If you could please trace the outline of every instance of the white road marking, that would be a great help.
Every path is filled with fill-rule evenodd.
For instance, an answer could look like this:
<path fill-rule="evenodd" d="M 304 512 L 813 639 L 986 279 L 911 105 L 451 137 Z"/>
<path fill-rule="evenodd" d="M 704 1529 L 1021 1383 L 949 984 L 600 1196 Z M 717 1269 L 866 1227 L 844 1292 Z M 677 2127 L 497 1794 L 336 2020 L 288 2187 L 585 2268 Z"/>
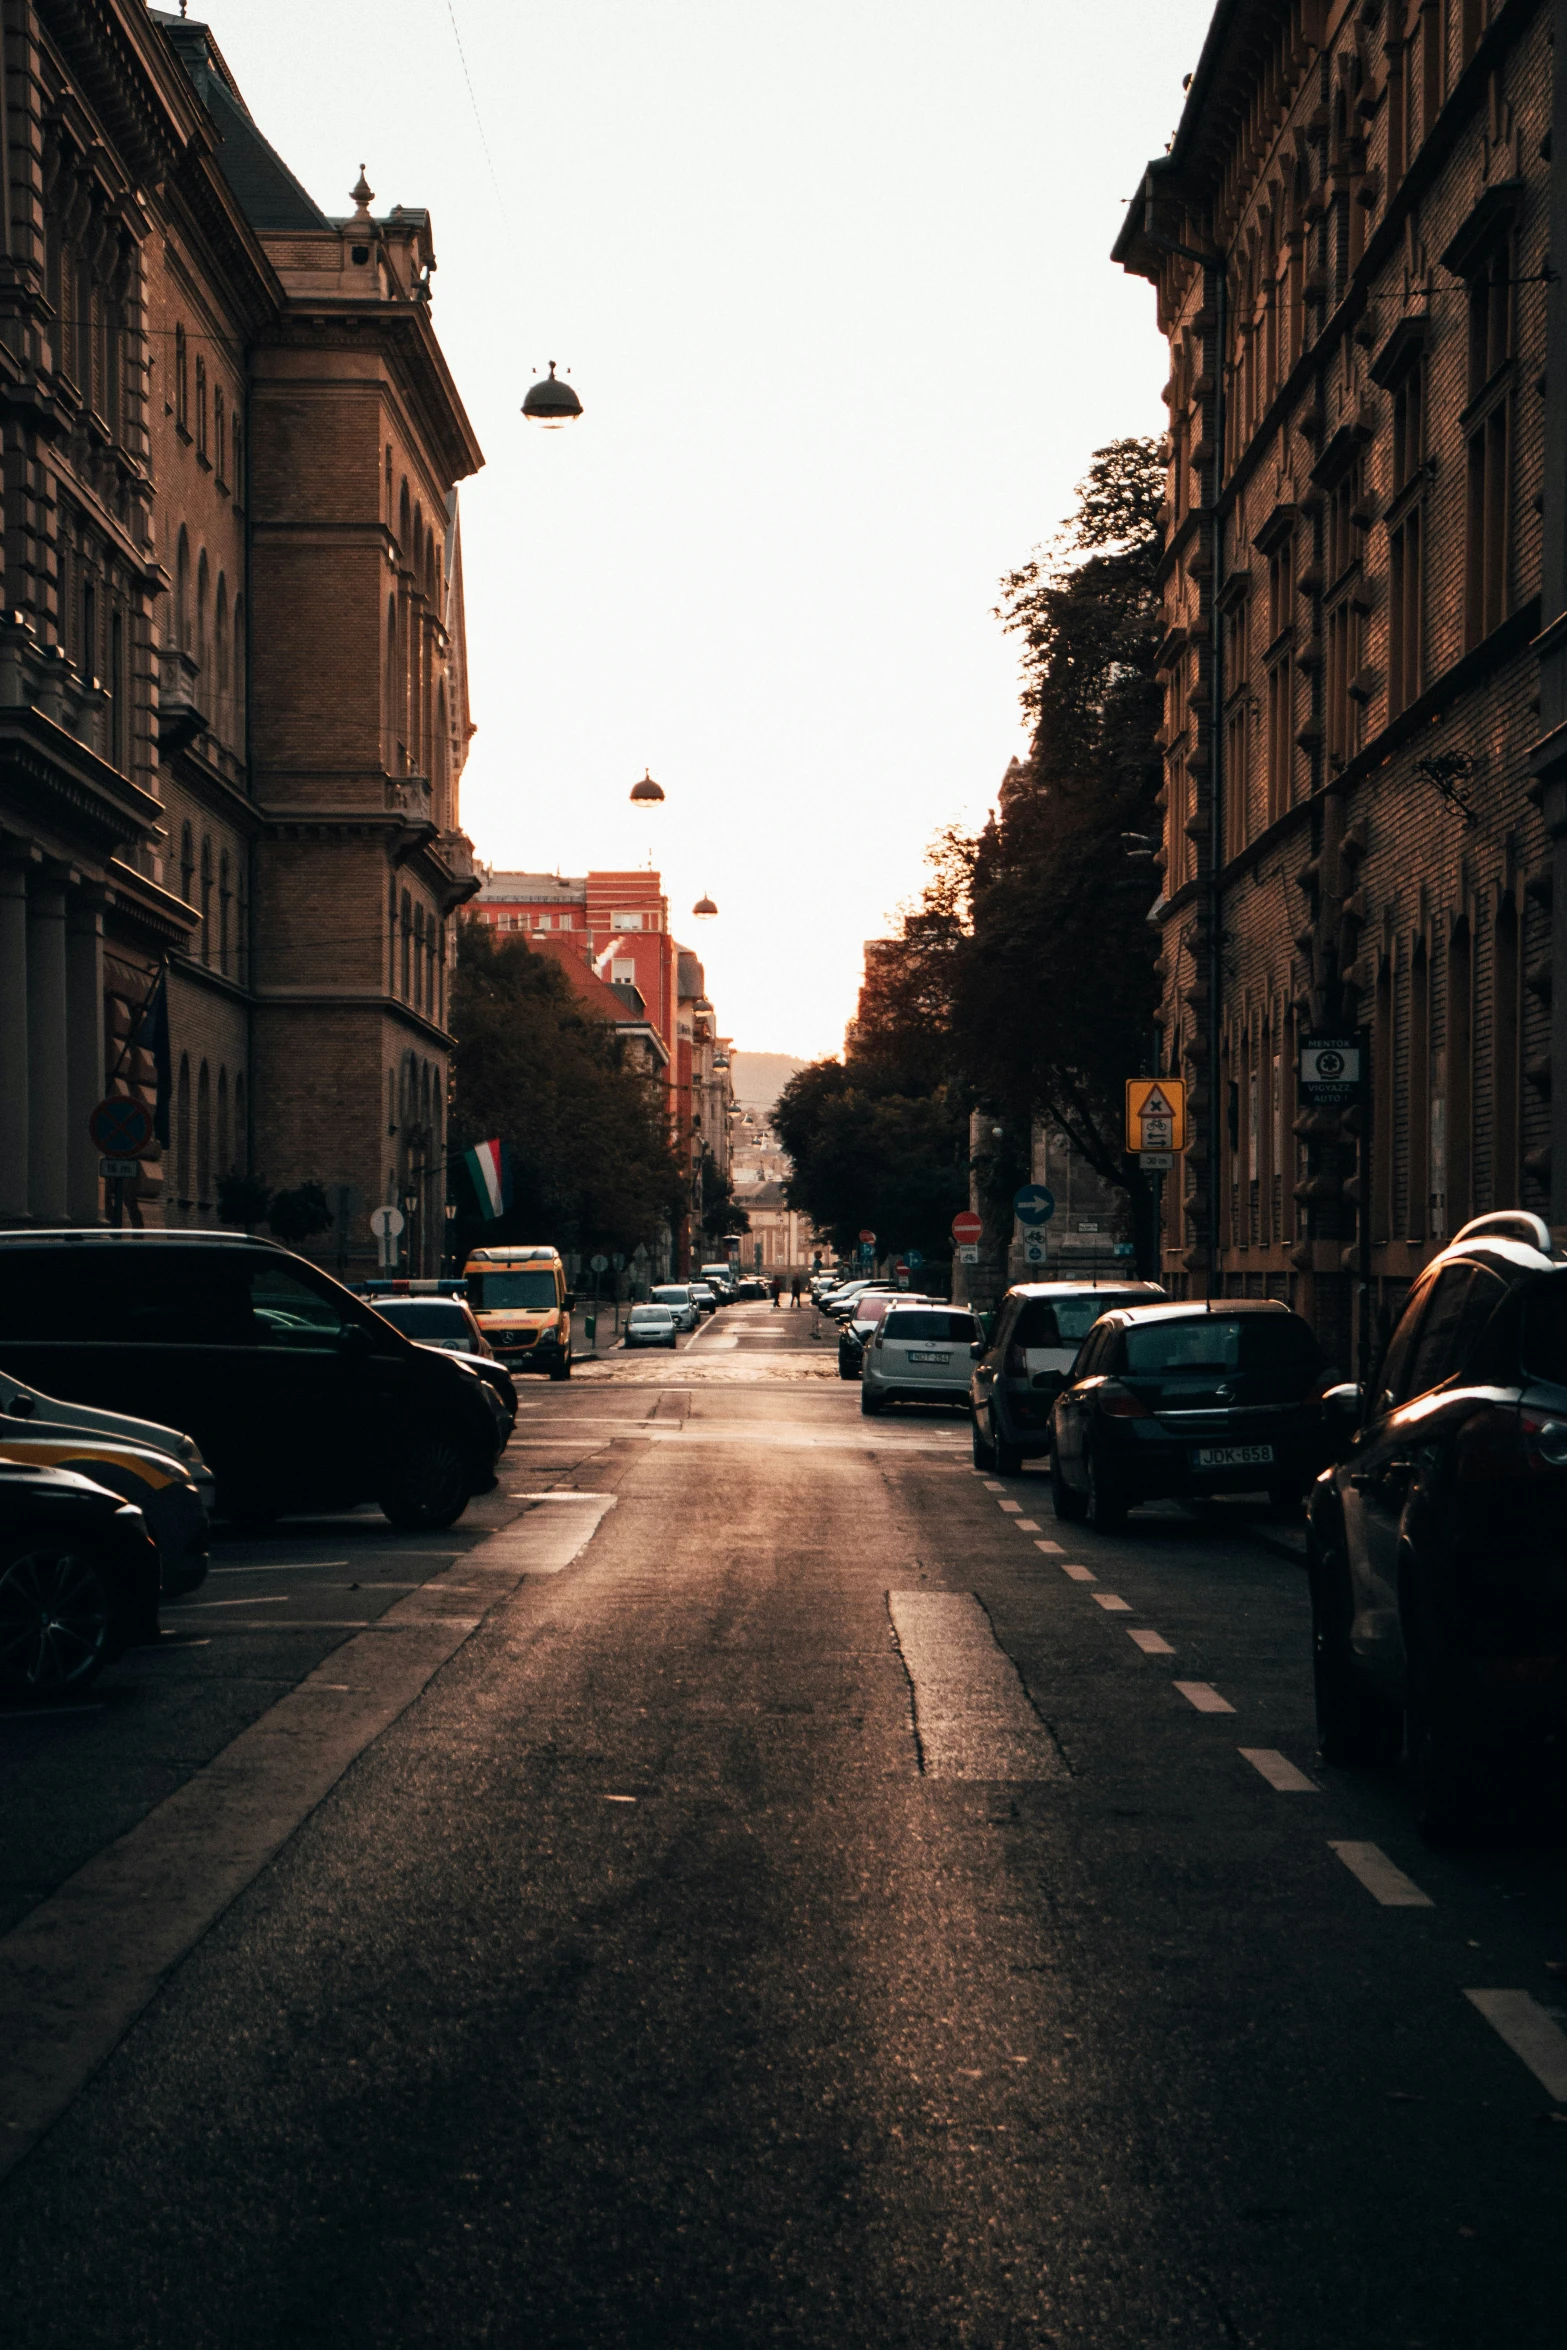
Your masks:
<path fill-rule="evenodd" d="M 1071 1579 L 1080 1583 L 1095 1583 L 1097 1579 L 1093 1572 L 1083 1565 L 1076 1563 L 1061 1561 L 1061 1571 Z"/>
<path fill-rule="evenodd" d="M 1558 2104 L 1567 2104 L 1567 2037 L 1553 2016 L 1523 1989 L 1470 1989 L 1464 1994 Z"/>
<path fill-rule="evenodd" d="M 1147 1655 L 1173 1655 L 1175 1651 L 1172 1645 L 1154 1630 L 1128 1628 L 1128 1637 Z"/>
<path fill-rule="evenodd" d="M 1211 1713 L 1234 1713 L 1235 1708 L 1227 1701 L 1209 1684 L 1201 1682 L 1177 1680 L 1172 1685 L 1198 1712 Z"/>
<path fill-rule="evenodd" d="M 1054 1555 L 1060 1555 L 1061 1545 L 1052 1540 L 1038 1540 L 1035 1546 L 1043 1553 Z"/>
<path fill-rule="evenodd" d="M 209 1568 L 209 1577 L 219 1575 L 267 1575 L 279 1573 L 314 1571 L 318 1568 L 331 1569 L 348 1567 L 351 1562 L 346 1558 L 329 1560 L 300 1562 L 272 1562 L 241 1566 L 216 1566 Z M 397 1556 L 404 1557 L 410 1554 L 398 1552 Z"/>
<path fill-rule="evenodd" d="M 1382 1906 L 1433 1907 L 1432 1899 L 1395 1865 L 1375 1842 L 1329 1839 L 1329 1847 Z"/>
<path fill-rule="evenodd" d="M 888 1593 L 888 1609 L 913 1694 L 916 1734 L 924 1773 L 929 1778 L 1013 1782 L 1063 1779 L 1068 1774 L 1054 1739 L 1030 1703 L 1014 1664 L 997 1642 L 989 1617 L 972 1592 L 895 1592 Z"/>
<path fill-rule="evenodd" d="M 1259 1773 L 1276 1792 L 1322 1792 L 1318 1785 L 1278 1750 L 1243 1748 L 1237 1750 Z"/>
<path fill-rule="evenodd" d="M 1004 1513 L 1015 1514 L 1021 1514 L 1022 1505 L 1012 1500 L 1004 1499 L 997 1504 Z"/>
<path fill-rule="evenodd" d="M 1100 1607 L 1111 1612 L 1133 1612 L 1131 1604 L 1118 1595 L 1102 1591 L 1095 1591 L 1091 1596 Z"/>
<path fill-rule="evenodd" d="M 993 1480 L 984 1480 L 984 1489 L 993 1493 L 1001 1493 L 1005 1492 L 1005 1486 L 1001 1482 Z"/>
<path fill-rule="evenodd" d="M 440 1577 L 394 1603 L 377 1622 L 226 1625 L 223 1632 L 344 1629 L 359 1633 L 257 1719 L 211 1762 L 84 1866 L 0 1939 L 0 2177 L 9 2171 L 67 2107 L 157 1992 L 168 1974 L 324 1799 L 349 1766 L 417 1697 L 483 1618 L 439 1612 Z M 541 1512 L 477 1547 L 497 1602 L 509 1598 L 532 1572 L 552 1572 L 581 1550 L 596 1529 L 580 1513 Z M 350 1706 L 334 1702 L 346 1689 L 324 1676 L 348 1669 Z"/>
<path fill-rule="evenodd" d="M 1037 1534 L 1040 1530 L 1038 1522 L 1029 1518 L 1020 1518 L 1018 1522 L 1018 1530 L 1031 1534 Z"/>
<path fill-rule="evenodd" d="M 244 1597 L 224 1601 L 194 1602 L 190 1601 L 171 1603 L 183 1606 L 193 1612 L 199 1612 L 216 1608 L 228 1608 L 274 1604 L 288 1604 L 288 1595 L 248 1595 Z"/>
<path fill-rule="evenodd" d="M 609 1500 L 615 1497 L 577 1489 L 553 1489 L 548 1491 L 532 1492 L 514 1492 L 508 1497 L 533 1502 L 567 1502 Z"/>
<path fill-rule="evenodd" d="M 591 1519 L 586 1512 L 527 1511 L 490 1538 L 483 1546 L 483 1563 L 510 1566 L 514 1555 L 527 1559 L 524 1571 L 531 1574 L 556 1573 L 569 1566 L 594 1537 L 607 1513 L 617 1505 L 615 1495 L 580 1495 L 572 1493 L 552 1498 L 588 1501 L 592 1506 Z"/>

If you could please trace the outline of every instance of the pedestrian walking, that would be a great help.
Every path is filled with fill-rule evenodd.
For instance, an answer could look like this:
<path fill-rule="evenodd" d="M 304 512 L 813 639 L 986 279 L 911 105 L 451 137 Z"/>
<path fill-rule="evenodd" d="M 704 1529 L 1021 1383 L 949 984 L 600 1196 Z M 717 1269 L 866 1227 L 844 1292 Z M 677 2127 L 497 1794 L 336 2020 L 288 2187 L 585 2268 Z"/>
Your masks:
<path fill-rule="evenodd" d="M 781 1279 L 775 1275 L 771 1282 L 771 1302 L 773 1310 L 779 1310 L 782 1291 Z"/>
<path fill-rule="evenodd" d="M 791 1303 L 793 1310 L 799 1310 L 801 1302 L 801 1294 L 802 1286 L 799 1274 L 792 1276 L 790 1287 Z"/>

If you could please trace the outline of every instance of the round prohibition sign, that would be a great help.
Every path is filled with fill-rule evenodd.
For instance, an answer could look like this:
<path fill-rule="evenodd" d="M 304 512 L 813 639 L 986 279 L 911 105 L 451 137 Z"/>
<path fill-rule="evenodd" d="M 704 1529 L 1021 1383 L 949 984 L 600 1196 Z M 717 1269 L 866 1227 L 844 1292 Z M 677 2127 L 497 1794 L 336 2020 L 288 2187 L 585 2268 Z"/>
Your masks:
<path fill-rule="evenodd" d="M 89 1115 L 88 1128 L 90 1139 L 103 1154 L 111 1157 L 140 1156 L 152 1141 L 154 1126 L 153 1115 L 140 1100 L 129 1096 L 107 1098 L 99 1103 Z"/>

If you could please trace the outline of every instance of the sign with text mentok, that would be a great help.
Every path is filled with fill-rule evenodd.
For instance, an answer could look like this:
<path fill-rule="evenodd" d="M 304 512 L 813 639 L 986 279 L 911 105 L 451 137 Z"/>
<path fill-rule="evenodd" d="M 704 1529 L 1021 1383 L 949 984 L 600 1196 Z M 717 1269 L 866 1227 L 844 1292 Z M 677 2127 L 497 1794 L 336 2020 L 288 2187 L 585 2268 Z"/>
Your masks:
<path fill-rule="evenodd" d="M 1361 1084 L 1361 1038 L 1354 1032 L 1305 1034 L 1300 1039 L 1299 1091 L 1302 1102 L 1311 1107 L 1334 1107 L 1355 1101 Z"/>

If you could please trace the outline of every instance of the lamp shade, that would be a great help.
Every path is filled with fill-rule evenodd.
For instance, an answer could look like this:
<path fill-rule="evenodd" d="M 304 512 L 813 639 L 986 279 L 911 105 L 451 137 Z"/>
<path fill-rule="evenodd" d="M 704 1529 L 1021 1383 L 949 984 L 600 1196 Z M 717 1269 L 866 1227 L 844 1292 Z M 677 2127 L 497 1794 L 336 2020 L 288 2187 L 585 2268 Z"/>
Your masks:
<path fill-rule="evenodd" d="M 522 405 L 523 416 L 548 428 L 558 427 L 582 415 L 581 403 L 573 388 L 556 378 L 556 362 L 550 361 L 548 378 L 535 383 L 529 390 Z"/>
<path fill-rule="evenodd" d="M 700 920 L 709 920 L 717 916 L 718 910 L 716 904 L 710 897 L 705 894 L 695 902 L 692 908 L 693 917 Z"/>
<path fill-rule="evenodd" d="M 634 785 L 629 795 L 631 803 L 635 806 L 649 809 L 664 802 L 665 794 L 661 786 L 645 771 L 643 778 Z"/>

